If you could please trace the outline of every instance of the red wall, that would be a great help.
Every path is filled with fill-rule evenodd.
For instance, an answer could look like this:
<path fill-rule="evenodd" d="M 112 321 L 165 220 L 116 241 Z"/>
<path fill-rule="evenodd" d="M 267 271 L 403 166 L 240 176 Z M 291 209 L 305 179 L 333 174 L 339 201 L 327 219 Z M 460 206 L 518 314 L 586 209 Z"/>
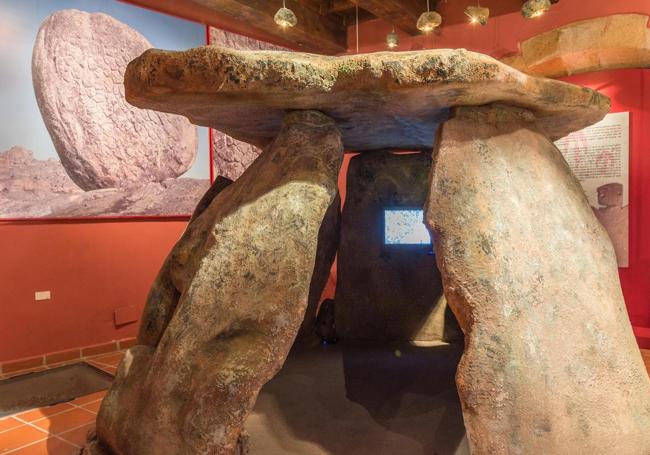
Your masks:
<path fill-rule="evenodd" d="M 619 269 L 619 274 L 630 318 L 634 326 L 650 328 L 650 194 L 648 190 L 650 183 L 650 70 L 631 69 L 601 72 L 567 77 L 566 81 L 596 89 L 610 97 L 612 101 L 612 112 L 630 112 L 630 199 L 629 211 L 630 221 L 629 244 L 630 261 L 629 267 Z"/>
<path fill-rule="evenodd" d="M 185 221 L 121 221 L 115 222 L 27 223 L 0 223 L 0 362 L 35 355 L 135 336 L 138 326 L 134 323 L 118 328 L 114 325 L 113 312 L 116 308 L 131 305 L 143 306 L 149 288 L 163 260 L 186 226 Z M 34 291 L 51 290 L 52 300 L 34 301 Z"/>

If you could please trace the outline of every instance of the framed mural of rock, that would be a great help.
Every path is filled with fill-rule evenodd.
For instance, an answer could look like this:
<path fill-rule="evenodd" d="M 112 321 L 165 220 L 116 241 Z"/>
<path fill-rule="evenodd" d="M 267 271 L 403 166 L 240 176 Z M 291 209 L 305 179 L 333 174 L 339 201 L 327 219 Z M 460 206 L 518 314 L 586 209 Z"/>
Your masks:
<path fill-rule="evenodd" d="M 210 133 L 211 139 L 211 149 L 213 172 L 214 176 L 220 175 L 235 181 L 262 151 L 257 147 L 236 139 L 218 130 L 212 129 Z M 221 46 L 239 50 L 266 50 L 291 51 L 286 48 L 245 36 L 218 29 L 214 27 L 209 27 L 208 40 L 209 44 Z"/>
<path fill-rule="evenodd" d="M 21 2 L 0 1 L 0 53 L 3 63 L 0 72 L 1 95 L 0 112 L 0 219 L 82 218 L 87 217 L 155 217 L 188 216 L 209 186 L 210 167 L 208 129 L 195 127 L 185 117 L 135 108 L 124 99 L 123 75 L 128 63 L 150 47 L 185 49 L 205 45 L 206 31 L 203 25 L 155 12 L 115 0 L 21 0 Z"/>
<path fill-rule="evenodd" d="M 582 130 L 572 133 L 556 142 L 556 144 L 579 181 L 596 216 L 607 231 L 614 247 L 619 267 L 629 267 L 629 163 L 629 112 L 608 113 L 603 120 Z"/>

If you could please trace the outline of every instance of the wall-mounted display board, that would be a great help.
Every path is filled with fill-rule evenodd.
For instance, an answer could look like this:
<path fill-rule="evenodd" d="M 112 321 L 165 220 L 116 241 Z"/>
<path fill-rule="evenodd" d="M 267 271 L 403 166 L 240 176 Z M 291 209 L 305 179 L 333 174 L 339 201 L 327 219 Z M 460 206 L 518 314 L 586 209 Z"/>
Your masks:
<path fill-rule="evenodd" d="M 601 121 L 583 130 L 571 134 L 556 143 L 573 172 L 580 182 L 596 215 L 608 232 L 614 246 L 619 267 L 627 267 L 629 263 L 628 241 L 629 231 L 629 112 L 610 113 Z"/>
<path fill-rule="evenodd" d="M 37 219 L 48 218 L 170 216 L 189 215 L 209 185 L 210 164 L 207 128 L 197 128 L 183 117 L 135 108 L 124 100 L 123 74 L 127 63 L 149 48 L 184 49 L 205 45 L 206 26 L 113 0 L 22 0 L 18 1 L 0 1 L 0 93 L 0 219 Z"/>

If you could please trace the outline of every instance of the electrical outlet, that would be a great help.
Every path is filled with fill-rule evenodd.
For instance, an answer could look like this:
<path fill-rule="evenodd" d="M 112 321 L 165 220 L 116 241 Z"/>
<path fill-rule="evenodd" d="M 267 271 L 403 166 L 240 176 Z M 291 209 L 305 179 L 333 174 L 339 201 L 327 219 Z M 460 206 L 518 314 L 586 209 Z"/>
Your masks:
<path fill-rule="evenodd" d="M 38 301 L 47 300 L 51 299 L 51 293 L 48 289 L 47 291 L 36 291 L 35 294 L 35 300 Z"/>

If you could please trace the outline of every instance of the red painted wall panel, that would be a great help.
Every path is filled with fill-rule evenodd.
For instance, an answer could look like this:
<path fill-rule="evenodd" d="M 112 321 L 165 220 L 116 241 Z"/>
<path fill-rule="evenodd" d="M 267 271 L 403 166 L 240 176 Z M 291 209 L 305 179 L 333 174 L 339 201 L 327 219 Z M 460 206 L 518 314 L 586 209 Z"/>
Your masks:
<path fill-rule="evenodd" d="M 0 362 L 61 350 L 135 336 L 138 324 L 132 323 L 116 328 L 113 313 L 115 309 L 132 304 L 143 305 L 148 291 L 165 257 L 186 226 L 185 221 L 120 221 L 116 222 L 80 222 L 0 224 Z M 34 301 L 34 291 L 51 290 L 52 300 Z"/>

